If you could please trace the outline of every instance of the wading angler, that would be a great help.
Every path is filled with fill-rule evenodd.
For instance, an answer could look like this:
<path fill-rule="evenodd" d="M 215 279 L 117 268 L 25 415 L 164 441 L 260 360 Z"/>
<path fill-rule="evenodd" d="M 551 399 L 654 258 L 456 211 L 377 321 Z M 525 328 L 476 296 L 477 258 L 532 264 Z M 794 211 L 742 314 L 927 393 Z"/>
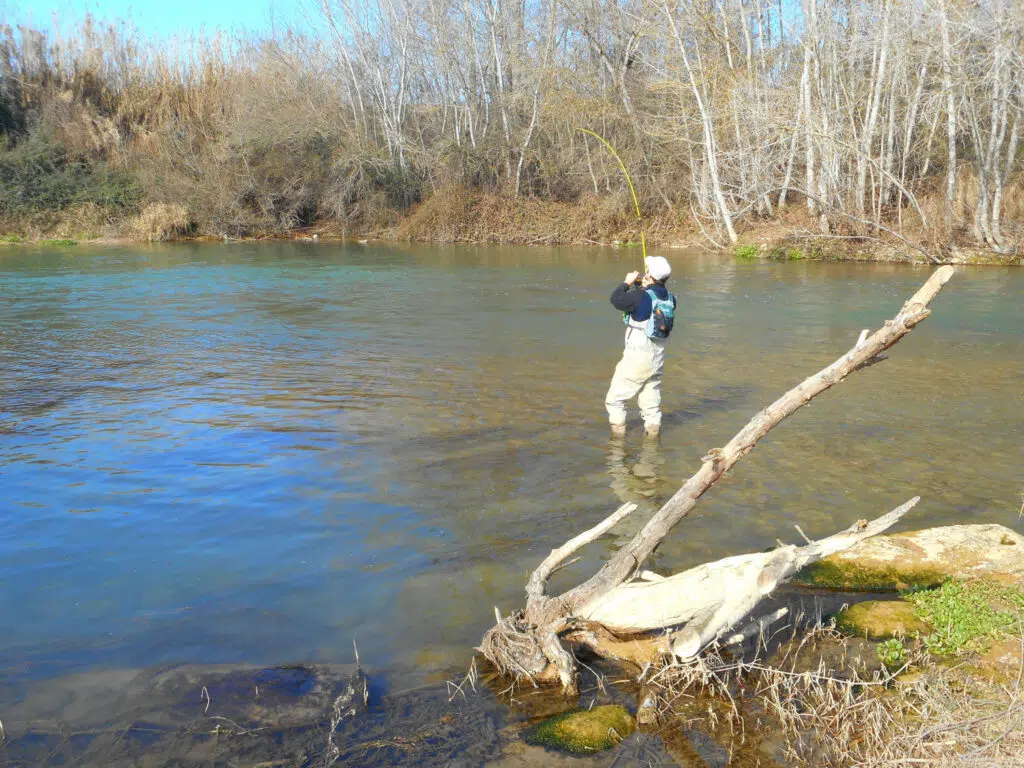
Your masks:
<path fill-rule="evenodd" d="M 627 416 L 626 403 L 636 396 L 647 434 L 654 437 L 660 432 L 661 418 L 661 387 L 665 352 L 668 339 L 673 327 L 676 299 L 667 289 L 666 285 L 671 273 L 671 267 L 663 256 L 650 256 L 645 261 L 646 273 L 642 276 L 636 271 L 628 273 L 610 297 L 612 305 L 622 312 L 626 329 L 623 355 L 615 370 L 605 401 L 612 433 L 621 435 L 625 433 Z"/>

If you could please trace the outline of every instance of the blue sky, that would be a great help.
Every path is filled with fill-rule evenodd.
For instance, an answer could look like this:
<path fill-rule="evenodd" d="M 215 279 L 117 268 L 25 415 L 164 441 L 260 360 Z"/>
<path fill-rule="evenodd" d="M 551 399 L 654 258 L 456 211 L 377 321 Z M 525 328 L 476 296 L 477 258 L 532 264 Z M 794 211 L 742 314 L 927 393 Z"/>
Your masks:
<path fill-rule="evenodd" d="M 61 29 L 73 27 L 89 13 L 103 21 L 128 20 L 143 33 L 163 36 L 201 31 L 232 30 L 269 31 L 272 25 L 302 26 L 305 16 L 301 0 L 22 0 L 0 0 L 0 17 L 3 23 L 27 24 L 39 28 L 53 29 L 55 17 Z"/>

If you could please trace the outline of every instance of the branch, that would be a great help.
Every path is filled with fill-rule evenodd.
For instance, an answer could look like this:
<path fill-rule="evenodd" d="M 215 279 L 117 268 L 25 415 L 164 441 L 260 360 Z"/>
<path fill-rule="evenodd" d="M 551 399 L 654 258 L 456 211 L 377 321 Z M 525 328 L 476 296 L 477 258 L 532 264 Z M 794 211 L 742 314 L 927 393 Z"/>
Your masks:
<path fill-rule="evenodd" d="M 533 572 L 526 588 L 528 605 L 544 597 L 546 583 L 554 571 L 558 569 L 563 561 L 585 545 L 597 539 L 637 508 L 636 503 L 625 503 L 617 511 L 596 526 L 578 535 L 560 547 L 553 550 L 549 555 Z"/>
<path fill-rule="evenodd" d="M 624 634 L 637 634 L 687 625 L 681 645 L 690 651 L 681 655 L 692 655 L 748 615 L 764 597 L 789 580 L 802 568 L 829 555 L 849 548 L 890 528 L 918 503 L 920 496 L 915 498 L 871 522 L 860 521 L 849 528 L 825 539 L 801 547 L 788 545 L 770 551 L 736 555 L 700 565 L 657 581 L 633 581 L 597 595 L 588 603 L 577 608 L 576 617 L 599 624 L 611 631 Z"/>

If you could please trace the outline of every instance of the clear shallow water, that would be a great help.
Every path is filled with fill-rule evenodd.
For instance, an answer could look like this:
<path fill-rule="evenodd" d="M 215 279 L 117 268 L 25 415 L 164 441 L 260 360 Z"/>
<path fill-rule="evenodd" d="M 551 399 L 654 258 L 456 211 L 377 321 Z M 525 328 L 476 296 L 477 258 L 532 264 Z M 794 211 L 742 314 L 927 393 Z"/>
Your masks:
<path fill-rule="evenodd" d="M 737 263 L 711 255 L 672 253 L 680 314 L 667 365 L 663 441 L 643 444 L 635 423 L 625 444 L 608 441 L 602 400 L 621 347 L 622 326 L 606 295 L 638 257 L 632 251 L 259 244 L 47 251 L 11 248 L 0 251 L 0 526 L 0 680 L 13 685 L 95 669 L 177 663 L 349 661 L 354 637 L 363 661 L 399 685 L 463 668 L 498 604 L 505 612 L 522 604 L 526 574 L 545 553 L 629 499 L 642 504 L 635 518 L 591 548 L 579 565 L 558 574 L 556 587 L 584 577 L 694 470 L 707 449 L 725 443 L 756 410 L 851 347 L 860 331 L 890 318 L 929 274 L 924 270 L 891 266 Z M 934 314 L 891 352 L 891 360 L 855 375 L 774 430 L 659 551 L 655 567 L 674 568 L 795 538 L 792 522 L 819 536 L 922 495 L 903 527 L 990 520 L 1023 530 L 1018 514 L 1024 482 L 1024 271 L 980 269 L 959 272 L 933 305 Z"/>

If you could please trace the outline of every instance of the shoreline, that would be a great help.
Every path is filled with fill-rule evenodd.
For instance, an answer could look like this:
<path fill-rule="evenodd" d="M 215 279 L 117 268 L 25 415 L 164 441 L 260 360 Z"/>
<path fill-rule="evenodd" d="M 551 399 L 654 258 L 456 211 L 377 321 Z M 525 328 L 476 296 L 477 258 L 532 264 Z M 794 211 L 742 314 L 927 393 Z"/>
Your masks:
<path fill-rule="evenodd" d="M 772 237 L 758 237 L 756 229 L 744 234 L 737 244 L 727 247 L 717 247 L 690 237 L 648 240 L 648 250 L 706 250 L 732 256 L 741 261 L 761 261 L 854 262 L 934 266 L 938 265 L 1016 267 L 1024 266 L 1024 253 L 1005 255 L 977 247 L 964 247 L 944 258 L 929 259 L 886 243 L 867 243 L 862 240 L 847 240 L 840 245 L 835 238 L 808 236 L 796 233 Z M 382 236 L 380 232 L 344 235 L 327 226 L 282 232 L 272 232 L 236 237 L 201 234 L 177 236 L 158 240 L 148 240 L 119 235 L 71 238 L 29 238 L 0 234 L 0 247 L 25 246 L 59 248 L 81 245 L 104 246 L 121 246 L 161 244 L 291 242 L 317 244 L 374 244 L 405 243 L 427 245 L 475 246 L 492 245 L 535 247 L 539 246 L 586 248 L 591 247 L 631 249 L 640 247 L 640 243 L 616 238 L 607 240 L 550 238 L 543 242 L 529 241 L 519 238 L 456 238 L 401 236 Z"/>

